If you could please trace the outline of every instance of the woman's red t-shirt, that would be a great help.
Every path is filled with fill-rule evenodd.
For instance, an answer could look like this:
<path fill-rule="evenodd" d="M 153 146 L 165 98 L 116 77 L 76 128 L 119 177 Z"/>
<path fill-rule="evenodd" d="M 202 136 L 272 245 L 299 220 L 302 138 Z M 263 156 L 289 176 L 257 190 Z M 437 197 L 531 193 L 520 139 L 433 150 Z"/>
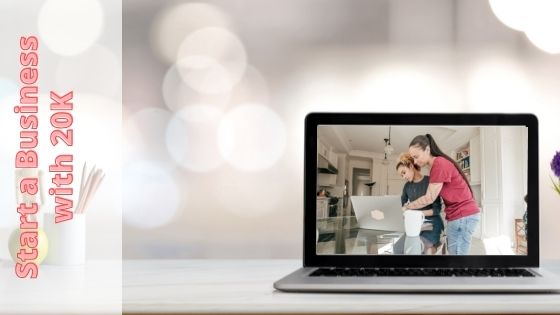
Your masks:
<path fill-rule="evenodd" d="M 451 221 L 458 219 L 480 212 L 480 210 L 467 184 L 453 163 L 443 157 L 435 157 L 430 173 L 429 183 L 443 183 L 443 184 L 440 194 L 445 204 L 445 208 L 446 220 Z"/>

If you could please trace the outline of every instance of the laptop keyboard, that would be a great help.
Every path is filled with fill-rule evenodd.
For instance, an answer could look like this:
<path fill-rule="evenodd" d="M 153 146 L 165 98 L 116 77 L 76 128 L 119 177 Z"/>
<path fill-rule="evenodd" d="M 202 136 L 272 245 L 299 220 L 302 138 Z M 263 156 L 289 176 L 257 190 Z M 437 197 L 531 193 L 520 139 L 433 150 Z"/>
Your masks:
<path fill-rule="evenodd" d="M 351 277 L 355 276 L 364 277 L 375 277 L 379 276 L 388 277 L 535 277 L 535 275 L 526 269 L 504 268 L 319 268 L 309 275 L 313 277 L 321 276 L 330 277 Z"/>

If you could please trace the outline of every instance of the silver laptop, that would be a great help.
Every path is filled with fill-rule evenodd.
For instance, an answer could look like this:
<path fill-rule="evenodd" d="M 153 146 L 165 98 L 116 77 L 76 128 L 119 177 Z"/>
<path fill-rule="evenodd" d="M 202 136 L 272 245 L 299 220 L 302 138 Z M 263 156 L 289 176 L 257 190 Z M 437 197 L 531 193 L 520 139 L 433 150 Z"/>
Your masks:
<path fill-rule="evenodd" d="M 560 292 L 560 278 L 539 266 L 538 120 L 532 114 L 422 114 L 310 113 L 305 121 L 304 222 L 304 254 L 302 267 L 274 283 L 275 289 L 294 292 Z M 446 184 L 446 180 L 468 184 L 471 194 L 460 193 L 448 186 L 440 190 L 445 228 L 434 235 L 407 236 L 400 226 L 383 224 L 367 220 L 368 207 L 366 198 L 350 197 L 354 207 L 339 202 L 337 211 L 330 211 L 328 215 L 317 216 L 317 191 L 330 189 L 339 183 L 346 183 L 347 194 L 351 196 L 369 194 L 369 200 L 376 202 L 384 195 L 396 193 L 421 196 L 420 186 L 406 188 L 396 168 L 396 159 L 402 151 L 414 153 L 423 174 L 430 175 L 436 157 L 445 158 L 456 171 L 438 172 L 436 167 L 433 174 Z M 416 136 L 431 134 L 435 148 L 425 160 L 410 147 L 418 148 Z M 422 237 L 442 240 L 441 246 L 447 249 L 428 254 L 422 250 L 426 245 Z M 469 209 L 461 206 L 465 197 L 473 210 L 474 201 L 480 210 L 479 214 L 462 215 Z M 317 164 L 320 155 L 333 164 L 326 173 Z M 368 189 L 363 189 L 360 179 L 371 178 Z M 467 222 L 468 228 L 457 229 L 458 222 Z M 457 247 L 459 238 L 468 242 Z"/>
<path fill-rule="evenodd" d="M 397 195 L 387 195 L 385 196 L 351 196 L 350 199 L 352 208 L 354 211 L 357 222 L 360 229 L 365 229 L 385 231 L 395 231 L 400 232 L 404 231 L 404 225 L 403 216 L 401 208 L 401 198 Z"/>

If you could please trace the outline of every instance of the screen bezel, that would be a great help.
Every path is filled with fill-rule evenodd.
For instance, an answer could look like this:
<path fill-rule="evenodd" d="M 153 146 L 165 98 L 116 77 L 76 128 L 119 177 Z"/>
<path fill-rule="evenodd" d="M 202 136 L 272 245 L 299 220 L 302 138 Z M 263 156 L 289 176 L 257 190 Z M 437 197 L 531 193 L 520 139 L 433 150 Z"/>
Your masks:
<path fill-rule="evenodd" d="M 500 114 L 492 113 L 484 114 L 458 113 L 454 114 L 428 113 L 311 113 L 305 117 L 304 186 L 304 267 L 440 267 L 539 267 L 539 224 L 538 211 L 539 207 L 538 148 L 538 118 L 532 114 Z M 318 125 L 400 125 L 419 126 L 423 125 L 474 126 L 528 126 L 528 140 L 527 191 L 528 198 L 527 205 L 528 224 L 527 247 L 527 255 L 481 255 L 457 256 L 397 255 L 393 256 L 387 255 L 316 255 L 316 209 L 317 153 L 317 129 Z"/>

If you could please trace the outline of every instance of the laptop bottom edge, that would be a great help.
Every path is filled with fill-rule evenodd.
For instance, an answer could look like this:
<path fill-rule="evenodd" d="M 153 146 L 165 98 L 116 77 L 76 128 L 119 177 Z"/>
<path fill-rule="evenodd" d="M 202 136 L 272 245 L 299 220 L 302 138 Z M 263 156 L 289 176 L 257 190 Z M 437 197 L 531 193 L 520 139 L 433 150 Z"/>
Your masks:
<path fill-rule="evenodd" d="M 536 277 L 378 277 L 310 277 L 309 274 L 318 268 L 309 267 L 299 269 L 274 283 L 274 288 L 281 291 L 292 292 L 325 292 L 342 293 L 346 292 L 395 293 L 556 293 L 560 292 L 560 278 L 540 268 L 529 269 L 540 275 Z"/>

